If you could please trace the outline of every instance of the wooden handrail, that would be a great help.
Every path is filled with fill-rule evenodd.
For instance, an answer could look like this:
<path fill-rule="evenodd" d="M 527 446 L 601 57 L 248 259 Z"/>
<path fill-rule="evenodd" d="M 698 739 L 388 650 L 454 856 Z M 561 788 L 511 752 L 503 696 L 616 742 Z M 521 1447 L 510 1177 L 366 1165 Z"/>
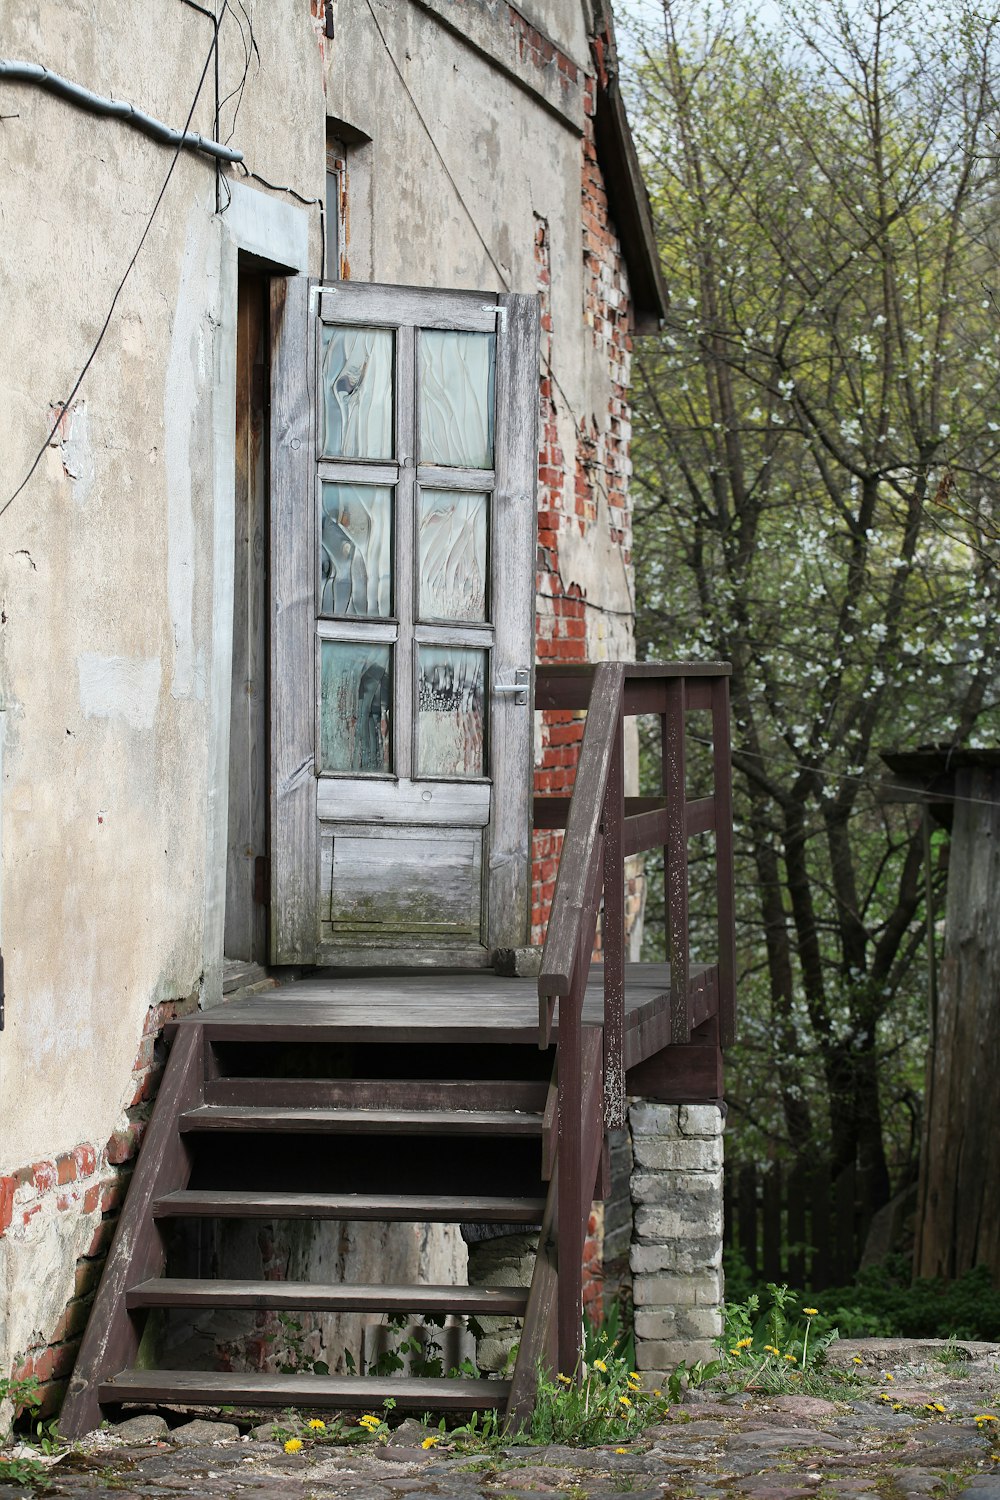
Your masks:
<path fill-rule="evenodd" d="M 616 745 L 616 732 L 621 717 L 624 693 L 624 666 L 616 662 L 597 665 L 566 829 L 555 894 L 551 906 L 539 980 L 539 994 L 552 997 L 568 994 L 576 967 L 581 923 L 584 919 L 586 890 L 593 873 L 606 792 Z M 546 1031 L 546 1021 L 540 1017 L 542 1028 Z"/>
<path fill-rule="evenodd" d="M 540 1047 L 550 1044 L 556 1002 L 559 1006 L 556 1063 L 558 1091 L 557 1172 L 557 1263 L 570 1273 L 559 1275 L 556 1302 L 558 1361 L 562 1374 L 578 1374 L 582 1317 L 581 1259 L 586 1218 L 594 1192 L 597 1167 L 591 1150 L 593 1090 L 583 1090 L 583 1005 L 603 903 L 602 951 L 604 960 L 603 1097 L 604 1129 L 624 1123 L 626 1082 L 624 1045 L 625 861 L 628 856 L 657 846 L 663 850 L 666 932 L 670 972 L 669 1044 L 688 1043 L 695 1027 L 705 1021 L 709 994 L 724 1046 L 733 1040 L 735 1005 L 735 951 L 728 681 L 728 663 L 602 663 L 595 666 L 555 665 L 538 668 L 535 699 L 537 709 L 588 710 L 572 798 L 535 798 L 537 827 L 566 828 L 538 980 Z M 701 984 L 696 995 L 689 980 L 688 839 L 711 830 L 716 839 L 718 960 L 710 985 Z M 661 723 L 662 793 L 658 798 L 624 798 L 624 718 L 638 714 L 658 714 Z M 711 712 L 713 785 L 711 796 L 686 799 L 686 714 L 694 709 Z"/>

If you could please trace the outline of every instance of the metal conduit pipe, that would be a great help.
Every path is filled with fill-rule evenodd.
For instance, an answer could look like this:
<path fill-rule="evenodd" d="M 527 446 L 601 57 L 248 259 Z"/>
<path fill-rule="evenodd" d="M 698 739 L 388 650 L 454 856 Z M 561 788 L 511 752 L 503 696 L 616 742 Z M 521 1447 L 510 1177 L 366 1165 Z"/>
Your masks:
<path fill-rule="evenodd" d="M 214 158 L 235 163 L 244 161 L 242 152 L 193 132 L 182 132 L 147 114 L 126 101 L 108 99 L 37 64 L 22 61 L 0 58 L 0 81 L 26 82 L 39 86 L 93 113 L 124 120 L 163 144 L 186 147 L 200 151 Z"/>

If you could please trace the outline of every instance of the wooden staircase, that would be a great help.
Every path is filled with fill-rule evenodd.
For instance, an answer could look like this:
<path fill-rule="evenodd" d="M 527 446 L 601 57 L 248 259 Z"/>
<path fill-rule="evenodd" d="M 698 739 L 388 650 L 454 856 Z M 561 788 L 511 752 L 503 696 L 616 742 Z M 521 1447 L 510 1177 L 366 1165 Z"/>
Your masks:
<path fill-rule="evenodd" d="M 467 1223 L 553 1230 L 552 1171 L 556 1126 L 553 1057 L 536 1043 L 346 1044 L 331 1048 L 298 1025 L 286 1029 L 293 1042 L 272 1038 L 268 1046 L 219 1041 L 209 1014 L 177 1024 L 163 1081 L 64 1407 L 60 1428 L 68 1437 L 82 1434 L 123 1404 L 295 1406 L 372 1410 L 391 1395 L 399 1409 L 497 1409 L 526 1416 L 533 1398 L 536 1358 L 551 1340 L 553 1269 L 543 1247 L 534 1289 L 502 1286 L 343 1284 L 205 1278 L 171 1274 L 170 1231 L 180 1221 L 236 1219 Z M 151 1310 L 246 1309 L 279 1312 L 528 1317 L 530 1304 L 534 1318 L 512 1379 L 374 1377 L 146 1368 L 138 1358 L 144 1323 Z M 324 1071 L 363 1068 L 367 1077 L 298 1076 L 318 1060 Z M 443 1077 L 422 1078 L 430 1054 Z M 261 1074 L 261 1052 L 273 1056 L 269 1072 Z"/>
<path fill-rule="evenodd" d="M 319 975 L 176 1022 L 169 1061 L 63 1408 L 61 1430 L 76 1438 L 126 1403 L 376 1408 L 390 1395 L 401 1409 L 503 1409 L 512 1421 L 530 1414 L 540 1364 L 577 1379 L 582 1345 L 582 1262 L 587 1221 L 594 1196 L 606 1196 L 606 1131 L 623 1125 L 627 1095 L 684 1103 L 718 1099 L 722 1093 L 721 1049 L 734 1038 L 735 965 L 728 668 L 720 664 L 607 664 L 593 668 L 555 667 L 537 671 L 535 707 L 587 715 L 573 796 L 536 798 L 535 826 L 566 831 L 537 986 L 480 973 L 353 980 Z M 149 1313 L 179 1308 L 522 1316 L 523 1325 L 512 1379 L 413 1379 L 147 1368 L 140 1336 Z M 502 1287 L 349 1285 L 192 1278 L 169 1261 L 172 1225 L 225 1219 L 438 1222 L 540 1227 L 533 1279 L 527 1292 Z M 663 853 L 667 965 L 626 965 L 625 860 L 651 848 Z M 705 832 L 715 836 L 717 954 L 712 965 L 690 963 L 688 841 Z M 625 797 L 625 719 L 641 714 L 660 718 L 662 787 L 652 797 Z M 691 799 L 686 791 L 686 721 L 693 712 L 711 725 L 710 793 Z M 591 966 L 599 928 L 604 965 Z"/>

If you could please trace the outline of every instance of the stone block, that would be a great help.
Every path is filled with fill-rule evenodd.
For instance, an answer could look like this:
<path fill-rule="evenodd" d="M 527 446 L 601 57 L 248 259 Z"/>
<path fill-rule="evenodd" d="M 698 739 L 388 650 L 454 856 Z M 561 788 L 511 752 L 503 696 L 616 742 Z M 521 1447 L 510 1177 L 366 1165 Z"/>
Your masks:
<path fill-rule="evenodd" d="M 211 1421 L 203 1419 L 195 1419 L 172 1430 L 169 1435 L 169 1441 L 176 1447 L 194 1447 L 212 1444 L 219 1442 L 234 1442 L 239 1440 L 239 1429 L 235 1424 Z"/>
<path fill-rule="evenodd" d="M 723 1116 L 718 1106 L 713 1104 L 692 1105 L 679 1105 L 679 1129 L 684 1136 L 707 1137 L 721 1136 L 723 1132 Z"/>
<path fill-rule="evenodd" d="M 676 1139 L 664 1136 L 638 1136 L 634 1144 L 634 1166 L 643 1171 L 666 1172 L 719 1172 L 723 1164 L 723 1145 L 721 1136 L 705 1137 L 691 1137 Z"/>
<path fill-rule="evenodd" d="M 643 1306 L 658 1307 L 666 1306 L 681 1307 L 701 1305 L 717 1305 L 721 1300 L 721 1281 L 718 1271 L 712 1270 L 683 1274 L 668 1272 L 635 1275 L 633 1281 L 633 1298 L 636 1309 Z"/>
<path fill-rule="evenodd" d="M 679 1116 L 681 1106 L 646 1102 L 633 1102 L 629 1109 L 629 1122 L 635 1150 L 636 1137 L 666 1135 L 675 1137 L 680 1135 Z"/>
<path fill-rule="evenodd" d="M 637 1352 L 642 1342 L 653 1340 L 673 1340 L 680 1336 L 678 1325 L 678 1309 L 659 1307 L 652 1308 L 644 1307 L 635 1309 L 634 1320 L 634 1328 Z"/>
<path fill-rule="evenodd" d="M 674 1203 L 670 1206 L 648 1201 L 637 1202 L 634 1217 L 634 1237 L 641 1241 L 661 1241 L 683 1239 L 721 1239 L 723 1210 L 720 1193 L 696 1206 L 689 1202 Z M 704 1261 L 706 1265 L 714 1262 Z"/>
<path fill-rule="evenodd" d="M 635 1309 L 635 1333 L 639 1340 L 665 1340 L 672 1339 L 701 1340 L 718 1338 L 722 1331 L 721 1311 L 717 1308 L 703 1307 L 645 1307 Z"/>
<path fill-rule="evenodd" d="M 507 1365 L 517 1336 L 513 1331 L 509 1337 L 496 1336 L 484 1337 L 477 1340 L 476 1349 L 476 1363 L 480 1371 L 485 1375 L 500 1373 Z"/>
<path fill-rule="evenodd" d="M 649 1372 L 656 1371 L 660 1379 L 665 1380 L 683 1360 L 689 1366 L 699 1361 L 708 1362 L 717 1356 L 718 1352 L 713 1342 L 709 1340 L 676 1339 L 666 1340 L 643 1339 L 637 1340 L 636 1349 L 637 1370 L 644 1375 L 643 1386 L 649 1388 Z"/>
<path fill-rule="evenodd" d="M 630 1252 L 630 1266 L 633 1274 L 665 1272 L 692 1272 L 721 1267 L 722 1253 L 721 1234 L 694 1238 L 685 1236 L 679 1239 L 652 1241 L 648 1243 L 633 1243 Z"/>
<path fill-rule="evenodd" d="M 165 1419 L 153 1414 L 142 1414 L 112 1425 L 111 1432 L 127 1443 L 134 1444 L 152 1443 L 165 1438 L 168 1432 L 168 1425 Z"/>

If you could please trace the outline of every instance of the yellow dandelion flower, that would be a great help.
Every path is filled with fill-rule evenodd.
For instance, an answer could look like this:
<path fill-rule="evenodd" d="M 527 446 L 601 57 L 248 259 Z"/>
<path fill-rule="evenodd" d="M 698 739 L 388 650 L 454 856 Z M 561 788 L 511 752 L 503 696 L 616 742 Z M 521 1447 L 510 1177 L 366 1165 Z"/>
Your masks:
<path fill-rule="evenodd" d="M 625 1447 L 618 1447 L 614 1450 L 616 1454 L 626 1454 L 629 1450 Z"/>
<path fill-rule="evenodd" d="M 898 1412 L 904 1410 L 902 1404 L 897 1402 L 892 1404 L 892 1408 L 891 1408 L 894 1412 Z"/>
<path fill-rule="evenodd" d="M 639 1372 L 634 1371 L 629 1373 L 629 1379 L 637 1382 L 641 1382 L 641 1377 Z"/>
<path fill-rule="evenodd" d="M 557 1380 L 564 1385 L 569 1386 L 573 1384 L 571 1378 L 560 1372 L 557 1376 Z"/>
<path fill-rule="evenodd" d="M 864 1360 L 859 1356 L 853 1356 L 853 1363 L 856 1365 L 862 1365 Z"/>
<path fill-rule="evenodd" d="M 325 1422 L 317 1418 L 313 1418 L 307 1424 L 308 1428 L 315 1431 L 326 1431 L 326 1426 Z"/>
<path fill-rule="evenodd" d="M 301 1439 L 297 1438 L 290 1438 L 284 1444 L 284 1451 L 289 1454 L 293 1454 L 302 1450 L 304 1445 Z"/>
<path fill-rule="evenodd" d="M 784 1357 L 786 1361 L 793 1363 L 797 1363 L 797 1356 L 791 1353 L 787 1353 Z"/>
<path fill-rule="evenodd" d="M 628 1383 L 630 1390 L 635 1391 L 639 1390 L 641 1387 L 641 1382 L 637 1379 L 632 1379 L 630 1376 Z"/>
<path fill-rule="evenodd" d="M 628 1408 L 632 1406 L 631 1400 L 626 1395 L 621 1395 L 618 1399 L 620 1404 Z"/>
<path fill-rule="evenodd" d="M 594 1360 L 594 1367 L 604 1373 L 607 1373 L 607 1364 L 601 1359 L 599 1358 Z"/>
<path fill-rule="evenodd" d="M 376 1430 L 381 1424 L 381 1418 L 375 1414 L 366 1414 L 359 1419 L 359 1425 L 370 1431 Z"/>
<path fill-rule="evenodd" d="M 662 1398 L 662 1391 L 659 1389 L 653 1389 L 653 1396 L 656 1398 Z"/>
<path fill-rule="evenodd" d="M 932 1404 L 932 1409 L 939 1413 L 945 1413 L 947 1410 L 946 1405 L 940 1402 L 936 1402 Z"/>
<path fill-rule="evenodd" d="M 440 1441 L 440 1435 L 431 1434 L 423 1439 L 421 1445 L 422 1449 L 426 1450 L 431 1448 Z"/>
<path fill-rule="evenodd" d="M 984 1414 L 978 1414 L 975 1418 L 977 1426 L 982 1427 L 989 1423 L 996 1423 L 999 1419 L 994 1415 L 985 1412 Z"/>
<path fill-rule="evenodd" d="M 780 1350 L 775 1346 L 767 1343 L 764 1347 L 765 1352 L 776 1355 L 780 1355 Z"/>
<path fill-rule="evenodd" d="M 1000 1462 L 1000 1452 L 995 1451 L 990 1454 L 991 1461 Z"/>
<path fill-rule="evenodd" d="M 819 1310 L 815 1308 L 807 1307 L 803 1309 L 803 1313 L 807 1316 L 813 1316 L 818 1315 Z"/>
<path fill-rule="evenodd" d="M 882 1377 L 883 1380 L 890 1383 L 894 1381 L 894 1377 L 891 1373 L 883 1372 Z"/>

